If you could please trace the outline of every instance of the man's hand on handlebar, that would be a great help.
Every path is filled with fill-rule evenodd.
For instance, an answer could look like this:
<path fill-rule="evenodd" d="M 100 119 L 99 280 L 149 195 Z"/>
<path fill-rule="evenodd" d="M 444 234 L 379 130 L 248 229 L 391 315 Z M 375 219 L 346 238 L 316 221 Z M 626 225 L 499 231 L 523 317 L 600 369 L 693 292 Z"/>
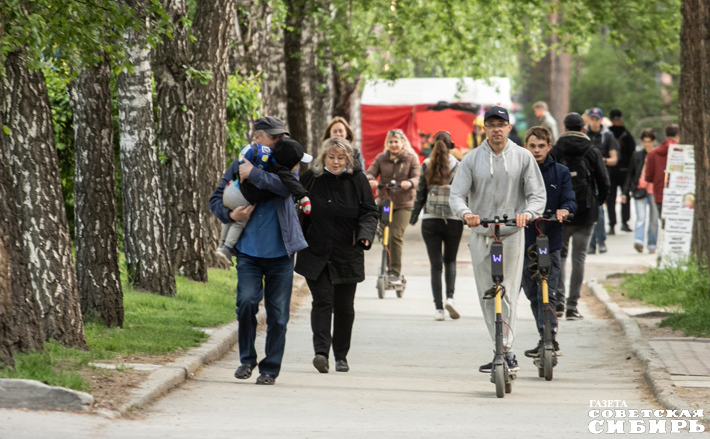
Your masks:
<path fill-rule="evenodd" d="M 411 182 L 407 180 L 403 180 L 400 184 L 401 189 L 406 190 L 410 189 L 412 187 L 412 183 Z"/>
<path fill-rule="evenodd" d="M 517 214 L 516 215 L 516 226 L 519 227 L 525 227 L 528 223 L 530 220 L 530 215 L 525 213 L 519 213 Z"/>
<path fill-rule="evenodd" d="M 378 181 L 376 180 L 369 180 L 370 187 L 374 189 L 378 187 Z"/>
<path fill-rule="evenodd" d="M 556 212 L 556 217 L 559 222 L 562 222 L 566 220 L 569 216 L 569 211 L 566 209 L 558 209 Z"/>
<path fill-rule="evenodd" d="M 466 213 L 463 218 L 466 223 L 467 227 L 475 227 L 479 225 L 481 223 L 479 215 L 475 215 L 471 213 Z"/>

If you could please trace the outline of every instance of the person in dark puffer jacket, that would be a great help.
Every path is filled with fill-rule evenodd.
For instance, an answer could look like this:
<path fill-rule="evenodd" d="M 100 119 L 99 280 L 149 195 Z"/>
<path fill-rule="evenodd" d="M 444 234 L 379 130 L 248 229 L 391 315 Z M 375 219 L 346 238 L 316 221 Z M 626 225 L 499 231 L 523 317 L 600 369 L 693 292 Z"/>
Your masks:
<path fill-rule="evenodd" d="M 603 216 L 600 217 L 599 208 L 584 212 L 579 208 L 569 225 L 565 225 L 563 232 L 563 248 L 561 254 L 560 269 L 560 276 L 556 293 L 556 310 L 559 318 L 565 311 L 565 267 L 566 259 L 570 249 L 570 237 L 572 241 L 571 246 L 572 267 L 569 290 L 569 296 L 566 303 L 566 318 L 571 320 L 583 318 L 577 310 L 577 303 L 579 299 L 584 275 L 584 265 L 590 238 L 597 221 L 603 221 Z M 559 161 L 565 160 L 570 161 L 586 160 L 591 170 L 596 188 L 597 203 L 601 205 L 607 198 L 609 187 L 609 177 L 600 151 L 592 146 L 591 140 L 582 132 L 584 121 L 578 113 L 570 113 L 564 120 L 565 130 L 551 151 L 552 155 Z M 575 193 L 579 205 L 581 199 L 580 193 Z"/>

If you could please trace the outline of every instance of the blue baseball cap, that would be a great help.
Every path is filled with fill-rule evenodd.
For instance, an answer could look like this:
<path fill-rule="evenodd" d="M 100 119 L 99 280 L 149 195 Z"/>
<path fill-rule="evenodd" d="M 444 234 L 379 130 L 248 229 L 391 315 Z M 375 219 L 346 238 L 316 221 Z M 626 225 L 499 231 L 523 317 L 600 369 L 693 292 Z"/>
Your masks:
<path fill-rule="evenodd" d="M 508 111 L 504 108 L 499 106 L 495 106 L 488 109 L 485 113 L 484 117 L 484 121 L 492 117 L 497 117 L 509 121 L 509 116 Z"/>
<path fill-rule="evenodd" d="M 594 107 L 590 109 L 588 116 L 591 117 L 596 117 L 600 119 L 603 118 L 603 112 L 600 108 L 596 107 Z"/>

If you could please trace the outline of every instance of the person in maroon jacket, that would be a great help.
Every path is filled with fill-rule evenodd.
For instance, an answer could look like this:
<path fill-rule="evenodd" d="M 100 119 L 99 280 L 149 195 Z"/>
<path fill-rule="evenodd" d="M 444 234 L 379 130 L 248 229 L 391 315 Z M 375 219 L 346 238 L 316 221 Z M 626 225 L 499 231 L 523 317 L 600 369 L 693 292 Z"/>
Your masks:
<path fill-rule="evenodd" d="M 677 124 L 672 124 L 665 128 L 665 141 L 660 144 L 647 154 L 646 163 L 645 181 L 653 183 L 654 191 L 654 198 L 657 208 L 659 217 L 662 217 L 662 210 L 663 194 L 665 183 L 665 172 L 669 145 L 679 143 L 679 128 Z"/>

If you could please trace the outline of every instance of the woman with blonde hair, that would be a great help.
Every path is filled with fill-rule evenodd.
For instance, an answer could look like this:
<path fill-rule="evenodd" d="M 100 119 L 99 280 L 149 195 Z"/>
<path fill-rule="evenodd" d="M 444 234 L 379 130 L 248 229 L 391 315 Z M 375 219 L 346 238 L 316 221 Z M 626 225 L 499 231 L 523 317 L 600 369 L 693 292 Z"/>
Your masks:
<path fill-rule="evenodd" d="M 321 140 L 324 142 L 328 139 L 334 137 L 339 137 L 344 138 L 350 142 L 351 147 L 354 140 L 354 135 L 352 130 L 347 121 L 342 116 L 336 116 L 331 119 Z M 353 147 L 353 156 L 355 165 L 364 171 L 365 169 L 365 161 L 360 149 Z"/>
<path fill-rule="evenodd" d="M 431 285 L 435 306 L 435 321 L 445 321 L 444 307 L 449 313 L 450 318 L 457 320 L 460 316 L 455 308 L 453 299 L 455 287 L 457 253 L 463 230 L 463 221 L 452 212 L 448 204 L 450 185 L 460 162 L 449 152 L 455 147 L 449 132 L 441 131 L 434 135 L 434 146 L 430 155 L 423 163 L 410 224 L 415 225 L 421 213 L 422 221 L 421 229 L 430 262 Z M 446 285 L 446 300 L 444 305 L 442 297 L 442 268 Z"/>
<path fill-rule="evenodd" d="M 301 181 L 312 203 L 312 213 L 306 217 L 303 230 L 309 247 L 297 253 L 295 271 L 305 277 L 312 295 L 311 322 L 315 355 L 313 365 L 321 373 L 329 372 L 329 355 L 332 347 L 335 359 L 335 371 L 346 372 L 350 369 L 346 358 L 349 351 L 354 320 L 354 300 L 357 284 L 365 279 L 364 260 L 364 251 L 371 247 L 377 225 L 377 208 L 366 177 L 363 172 L 354 171 L 353 149 L 345 138 L 333 137 L 323 143 L 320 154 L 313 162 L 313 166 L 301 176 Z"/>
<path fill-rule="evenodd" d="M 401 265 L 403 241 L 403 236 L 410 219 L 414 203 L 416 185 L 419 181 L 420 167 L 418 157 L 414 152 L 407 138 L 401 129 L 390 129 L 386 135 L 384 151 L 377 156 L 372 164 L 368 169 L 366 174 L 372 188 L 378 188 L 377 178 L 380 177 L 380 182 L 389 184 L 393 180 L 401 187 L 390 190 L 390 196 L 392 200 L 393 218 L 390 224 L 390 239 L 389 246 L 391 258 L 391 271 L 388 275 L 390 284 L 405 283 L 404 278 L 401 274 Z M 384 189 L 380 188 L 378 192 L 378 199 L 384 198 Z"/>

